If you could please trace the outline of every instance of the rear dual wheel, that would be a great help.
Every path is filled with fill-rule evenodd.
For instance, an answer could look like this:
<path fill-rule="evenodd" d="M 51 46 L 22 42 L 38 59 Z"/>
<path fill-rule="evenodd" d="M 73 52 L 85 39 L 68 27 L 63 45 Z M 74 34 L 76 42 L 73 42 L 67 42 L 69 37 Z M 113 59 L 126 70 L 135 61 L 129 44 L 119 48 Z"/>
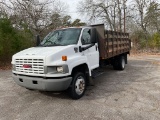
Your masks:
<path fill-rule="evenodd" d="M 126 65 L 125 58 L 124 56 L 119 56 L 118 58 L 114 60 L 113 67 L 115 70 L 124 70 L 125 68 L 125 63 Z"/>

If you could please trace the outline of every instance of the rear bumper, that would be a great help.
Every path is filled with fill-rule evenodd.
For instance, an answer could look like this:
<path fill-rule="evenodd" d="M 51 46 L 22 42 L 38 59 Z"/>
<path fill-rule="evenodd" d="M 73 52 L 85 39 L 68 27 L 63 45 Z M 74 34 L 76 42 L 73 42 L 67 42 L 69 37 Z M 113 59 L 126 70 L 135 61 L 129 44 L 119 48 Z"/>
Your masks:
<path fill-rule="evenodd" d="M 65 90 L 70 86 L 72 79 L 72 77 L 60 78 L 52 79 L 33 77 L 23 76 L 12 74 L 13 80 L 19 85 L 26 88 L 31 89 L 46 91 L 61 91 Z"/>

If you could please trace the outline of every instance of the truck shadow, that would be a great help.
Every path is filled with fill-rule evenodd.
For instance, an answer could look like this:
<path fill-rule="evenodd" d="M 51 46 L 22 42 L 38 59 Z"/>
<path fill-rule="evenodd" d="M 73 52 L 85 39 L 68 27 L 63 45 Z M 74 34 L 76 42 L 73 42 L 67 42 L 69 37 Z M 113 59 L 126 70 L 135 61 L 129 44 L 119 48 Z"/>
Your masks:
<path fill-rule="evenodd" d="M 156 65 L 151 64 L 151 62 L 139 60 L 129 60 L 129 61 L 124 71 L 121 71 L 113 70 L 112 66 L 107 66 L 101 69 L 105 72 L 103 74 L 94 79 L 95 85 L 93 86 L 88 86 L 85 94 L 83 98 L 80 99 L 85 100 L 91 100 L 103 98 L 107 99 L 107 97 L 111 96 L 111 95 L 125 91 L 126 91 L 127 86 L 129 86 L 144 76 L 148 73 L 152 71 L 151 69 L 155 69 Z M 69 95 L 68 95 L 67 91 L 62 91 L 64 92 L 39 92 L 41 93 L 48 96 L 52 97 L 56 97 L 62 99 L 70 99 Z M 139 82 L 141 82 L 140 80 Z"/>
<path fill-rule="evenodd" d="M 157 66 L 150 61 L 140 60 L 129 60 L 128 65 L 127 63 L 126 67 L 124 71 L 121 71 L 113 70 L 112 66 L 108 66 L 103 68 L 104 72 L 105 70 L 104 74 L 103 74 L 95 79 L 94 82 L 95 82 L 95 86 L 92 87 L 87 90 L 86 95 L 84 98 L 85 99 L 91 99 L 91 100 L 95 99 L 99 99 L 103 98 L 107 99 L 110 96 L 115 94 L 117 95 L 123 93 L 121 92 L 125 92 L 129 89 L 127 88 L 132 88 L 132 84 L 136 82 L 136 84 L 140 83 L 141 85 L 141 82 L 149 81 L 150 80 L 145 78 L 147 78 L 147 75 L 151 74 L 151 72 L 155 71 L 157 67 Z"/>
<path fill-rule="evenodd" d="M 49 97 L 52 97 L 62 99 L 70 99 L 69 94 L 68 96 L 68 91 L 66 90 L 67 91 L 55 92 L 51 92 L 39 91 L 40 93 Z"/>

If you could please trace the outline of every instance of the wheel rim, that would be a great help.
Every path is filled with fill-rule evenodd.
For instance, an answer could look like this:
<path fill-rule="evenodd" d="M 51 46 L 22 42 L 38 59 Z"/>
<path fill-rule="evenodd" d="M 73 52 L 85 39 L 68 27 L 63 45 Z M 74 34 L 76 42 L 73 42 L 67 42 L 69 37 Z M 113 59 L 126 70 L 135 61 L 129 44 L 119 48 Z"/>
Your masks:
<path fill-rule="evenodd" d="M 126 67 L 125 66 L 125 61 L 126 60 L 122 59 L 122 68 Z"/>
<path fill-rule="evenodd" d="M 76 81 L 75 86 L 75 92 L 79 95 L 80 95 L 84 92 L 85 88 L 85 81 L 83 77 L 81 76 L 79 76 Z"/>

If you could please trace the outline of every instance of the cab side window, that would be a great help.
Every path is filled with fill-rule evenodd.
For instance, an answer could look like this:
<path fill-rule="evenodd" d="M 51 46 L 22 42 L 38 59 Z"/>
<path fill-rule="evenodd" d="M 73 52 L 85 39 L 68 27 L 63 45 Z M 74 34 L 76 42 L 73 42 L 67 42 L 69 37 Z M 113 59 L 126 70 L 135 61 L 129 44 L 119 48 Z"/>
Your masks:
<path fill-rule="evenodd" d="M 87 29 L 84 29 L 81 40 L 82 41 L 82 45 L 90 44 L 91 42 L 91 30 L 89 28 L 85 28 Z"/>

